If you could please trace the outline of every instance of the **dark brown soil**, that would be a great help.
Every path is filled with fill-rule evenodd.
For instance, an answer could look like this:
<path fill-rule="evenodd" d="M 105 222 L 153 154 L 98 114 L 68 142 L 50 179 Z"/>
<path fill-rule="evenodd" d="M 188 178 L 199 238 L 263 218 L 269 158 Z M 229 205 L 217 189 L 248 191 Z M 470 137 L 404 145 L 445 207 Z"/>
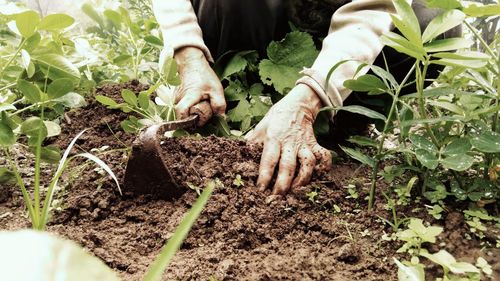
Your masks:
<path fill-rule="evenodd" d="M 400 243 L 382 240 L 383 234 L 392 232 L 390 228 L 382 223 L 378 216 L 390 218 L 389 212 L 384 209 L 384 202 L 380 197 L 373 213 L 367 212 L 364 198 L 367 194 L 368 170 L 350 162 L 338 163 L 330 174 L 315 177 L 311 185 L 293 191 L 284 198 L 274 198 L 256 190 L 254 185 L 257 175 L 261 148 L 241 141 L 211 137 L 205 138 L 186 137 L 165 140 L 163 146 L 176 180 L 185 186 L 187 192 L 178 199 L 170 201 L 155 199 L 150 196 L 136 196 L 126 190 L 121 197 L 115 185 L 92 166 L 82 170 L 82 165 L 74 166 L 74 171 L 81 171 L 74 177 L 66 177 L 62 194 L 63 210 L 55 213 L 48 230 L 75 241 L 102 259 L 126 280 L 139 280 L 197 197 L 197 193 L 186 186 L 199 186 L 209 178 L 219 178 L 225 185 L 216 189 L 202 214 L 165 274 L 164 280 L 208 280 L 211 276 L 217 280 L 397 280 L 397 270 L 391 260 Z M 119 177 L 123 176 L 128 151 L 120 149 L 131 145 L 133 136 L 121 132 L 119 122 L 127 117 L 123 113 L 107 109 L 92 100 L 87 107 L 68 114 L 71 124 L 62 124 L 63 134 L 53 142 L 63 148 L 81 129 L 89 129 L 79 143 L 80 149 L 88 151 L 95 148 L 110 147 L 97 153 L 114 171 Z M 399 216 L 424 217 L 426 221 L 445 227 L 445 232 L 439 237 L 437 245 L 441 245 L 459 259 L 472 262 L 481 254 L 495 267 L 496 278 L 500 272 L 499 251 L 494 249 L 483 249 L 476 238 L 464 239 L 470 232 L 460 212 L 449 210 L 442 221 L 436 221 L 425 212 L 422 204 L 399 210 Z M 8 200 L 0 201 L 0 229 L 14 230 L 30 226 L 25 218 L 20 194 L 17 189 L 12 189 Z M 117 98 L 123 85 L 100 87 L 98 93 Z M 349 194 L 345 187 L 350 183 L 356 185 L 360 194 L 359 199 L 347 198 Z M 123 86 L 137 91 L 145 88 L 135 82 Z M 241 176 L 244 186 L 236 186 L 232 183 L 237 175 Z M 309 192 L 318 192 L 311 202 Z M 438 269 L 429 271 L 436 275 Z"/>

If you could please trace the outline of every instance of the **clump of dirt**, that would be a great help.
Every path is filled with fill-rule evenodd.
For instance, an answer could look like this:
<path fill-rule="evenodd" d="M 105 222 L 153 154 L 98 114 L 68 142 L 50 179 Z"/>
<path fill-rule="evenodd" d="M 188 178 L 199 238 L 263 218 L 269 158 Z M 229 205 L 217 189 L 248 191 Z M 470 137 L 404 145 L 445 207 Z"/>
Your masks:
<path fill-rule="evenodd" d="M 337 164 L 329 175 L 316 176 L 309 186 L 293 190 L 284 198 L 270 197 L 270 191 L 258 192 L 255 187 L 261 148 L 237 139 L 184 137 L 165 139 L 162 145 L 168 163 L 177 182 L 184 184 L 202 185 L 207 178 L 218 178 L 225 184 L 215 190 L 205 209 L 164 275 L 164 280 L 206 280 L 212 277 L 218 280 L 395 280 L 398 272 L 392 261 L 399 243 L 383 240 L 382 236 L 392 230 L 378 218 L 390 218 L 390 213 L 384 209 L 384 199 L 380 197 L 373 212 L 367 212 L 365 198 L 369 184 L 369 170 L 350 162 Z M 120 196 L 114 183 L 97 170 L 87 168 L 80 171 L 67 187 L 62 199 L 62 210 L 54 214 L 48 230 L 75 241 L 100 258 L 119 273 L 124 280 L 139 280 L 196 199 L 198 194 L 187 187 L 185 193 L 176 200 L 155 199 L 148 195 L 136 195 L 126 190 Z M 88 107 L 68 114 L 72 123 L 62 125 L 64 132 L 54 143 L 64 146 L 70 137 L 86 127 L 93 131 L 79 143 L 81 149 L 89 150 L 107 145 L 116 149 L 98 154 L 122 179 L 128 154 L 118 148 L 130 146 L 133 136 L 121 132 L 119 123 L 127 117 L 119 111 L 108 109 L 92 100 Z M 447 215 L 445 232 L 439 237 L 436 245 L 441 244 L 459 259 L 465 257 L 472 260 L 482 254 L 493 264 L 499 251 L 489 250 L 479 253 L 480 243 L 474 238 L 464 240 L 470 234 L 463 220 L 451 209 Z M 29 225 L 21 215 L 25 212 L 17 190 L 7 203 L 0 203 L 0 211 L 8 210 L 11 215 L 0 219 L 1 229 L 18 229 Z M 130 83 L 123 85 L 113 85 L 100 88 L 97 93 L 119 99 L 119 93 L 124 86 L 137 91 L 146 87 Z M 442 221 L 434 221 L 418 206 L 414 205 L 398 210 L 399 217 L 426 217 L 426 221 L 444 225 Z M 355 184 L 359 196 L 355 200 L 345 187 L 349 184 Z M 243 179 L 242 187 L 232 184 L 237 174 Z"/>

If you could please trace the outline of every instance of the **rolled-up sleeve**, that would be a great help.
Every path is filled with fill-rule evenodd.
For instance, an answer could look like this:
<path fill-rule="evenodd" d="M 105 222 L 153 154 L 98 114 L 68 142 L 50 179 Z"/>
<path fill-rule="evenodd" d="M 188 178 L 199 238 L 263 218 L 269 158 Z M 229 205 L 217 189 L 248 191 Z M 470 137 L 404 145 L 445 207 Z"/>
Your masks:
<path fill-rule="evenodd" d="M 199 25 L 191 3 L 189 0 L 153 0 L 153 10 L 162 32 L 165 46 L 177 50 L 184 47 L 195 47 L 201 49 L 208 60 L 213 62 L 213 59 L 208 49 L 203 40 L 202 30 Z"/>
<path fill-rule="evenodd" d="M 395 13 L 395 9 L 391 0 L 355 0 L 339 8 L 333 15 L 328 36 L 324 39 L 322 49 L 313 66 L 302 71 L 303 77 L 296 82 L 309 85 L 320 97 L 324 106 L 330 106 L 337 107 L 342 105 L 344 100 L 348 97 L 351 91 L 343 86 L 344 81 L 353 78 L 360 64 L 365 63 L 372 64 L 380 53 L 383 47 L 380 37 L 394 27 L 389 13 Z M 345 60 L 349 61 L 339 65 L 327 82 L 327 76 L 332 67 Z M 357 75 L 363 75 L 369 70 L 365 68 Z"/>

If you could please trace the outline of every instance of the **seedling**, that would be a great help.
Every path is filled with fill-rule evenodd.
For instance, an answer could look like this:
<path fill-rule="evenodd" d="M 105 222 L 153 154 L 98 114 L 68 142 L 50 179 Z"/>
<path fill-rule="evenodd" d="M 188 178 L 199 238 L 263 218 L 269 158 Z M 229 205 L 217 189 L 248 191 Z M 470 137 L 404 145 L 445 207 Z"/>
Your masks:
<path fill-rule="evenodd" d="M 424 243 L 436 243 L 436 237 L 443 231 L 443 227 L 430 226 L 428 227 L 424 226 L 423 221 L 420 219 L 411 218 L 407 230 L 397 232 L 397 238 L 400 240 L 405 241 L 405 244 L 396 251 L 400 253 L 406 252 L 413 256 L 417 256 L 420 254 L 422 245 Z"/>
<path fill-rule="evenodd" d="M 241 187 L 244 186 L 244 182 L 241 177 L 241 175 L 237 174 L 234 180 L 233 181 L 233 185 L 237 187 Z"/>

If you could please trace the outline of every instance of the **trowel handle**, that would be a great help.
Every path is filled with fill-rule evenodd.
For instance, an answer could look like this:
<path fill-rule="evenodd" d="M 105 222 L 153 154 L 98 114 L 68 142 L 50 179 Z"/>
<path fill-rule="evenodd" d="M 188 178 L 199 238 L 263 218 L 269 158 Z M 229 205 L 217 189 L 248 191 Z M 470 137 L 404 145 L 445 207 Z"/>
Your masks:
<path fill-rule="evenodd" d="M 192 107 L 191 106 L 190 113 L 192 115 L 196 115 L 198 116 L 197 125 L 206 123 L 211 118 L 213 114 L 212 109 L 209 102 L 207 101 L 202 101 Z"/>

